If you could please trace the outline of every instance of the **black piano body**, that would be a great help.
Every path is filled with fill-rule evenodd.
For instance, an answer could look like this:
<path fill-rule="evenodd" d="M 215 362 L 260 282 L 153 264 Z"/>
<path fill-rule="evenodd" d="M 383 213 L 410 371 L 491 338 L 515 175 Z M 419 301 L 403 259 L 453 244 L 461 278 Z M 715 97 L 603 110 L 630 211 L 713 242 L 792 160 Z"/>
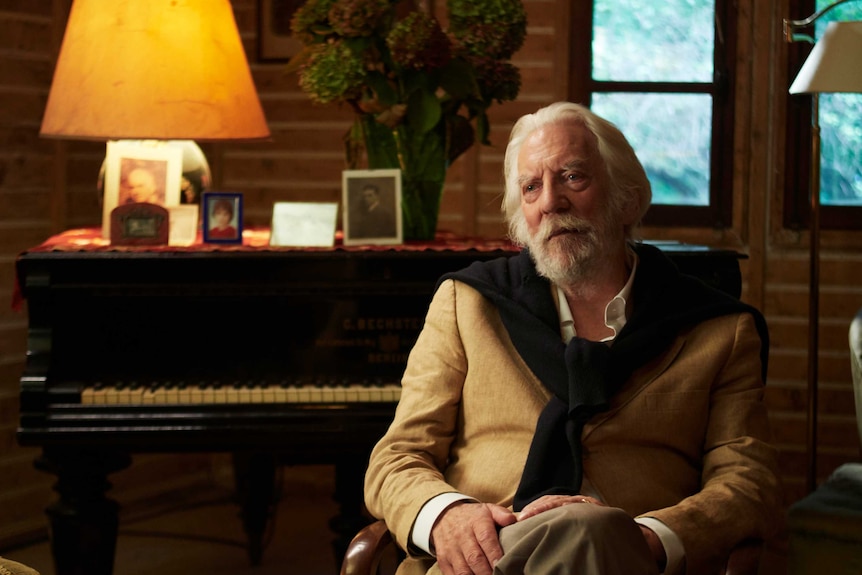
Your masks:
<path fill-rule="evenodd" d="M 72 230 L 18 256 L 16 272 L 29 319 L 27 362 L 21 380 L 19 443 L 43 448 L 36 467 L 57 475 L 58 501 L 48 508 L 56 575 L 112 573 L 117 527 L 117 505 L 106 496 L 108 475 L 131 464 L 131 454 L 151 452 L 232 452 L 251 561 L 261 560 L 261 543 L 273 494 L 275 468 L 281 463 L 334 463 L 340 516 L 332 520 L 338 558 L 352 534 L 364 523 L 361 488 L 368 452 L 390 423 L 397 397 L 397 385 L 408 354 L 420 330 L 438 277 L 477 260 L 508 256 L 517 252 L 505 242 L 441 237 L 427 244 L 319 249 L 270 248 L 266 245 L 111 248 L 85 232 Z M 683 269 L 739 297 L 741 287 L 738 252 L 668 243 L 660 245 Z"/>

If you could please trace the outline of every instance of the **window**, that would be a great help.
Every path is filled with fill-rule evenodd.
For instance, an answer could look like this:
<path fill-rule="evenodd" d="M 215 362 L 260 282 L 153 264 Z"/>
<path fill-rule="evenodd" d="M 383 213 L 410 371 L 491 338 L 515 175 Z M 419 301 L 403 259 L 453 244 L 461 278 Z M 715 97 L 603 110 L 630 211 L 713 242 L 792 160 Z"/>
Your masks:
<path fill-rule="evenodd" d="M 862 111 L 862 94 L 824 94 L 819 95 L 819 119 L 821 138 L 820 190 L 821 210 L 821 227 L 827 229 L 862 229 Z M 811 124 L 811 97 L 807 95 L 788 95 L 787 116 L 787 139 L 784 226 L 793 229 L 807 228 L 809 213 L 809 191 Z M 817 20 L 814 27 L 803 31 L 819 39 L 830 21 L 862 20 L 862 2 L 848 2 L 828 12 Z M 835 0 L 791 0 L 790 19 L 799 20 L 827 7 Z M 803 42 L 788 45 L 788 81 L 792 82 L 810 51 L 812 46 Z"/>
<path fill-rule="evenodd" d="M 733 72 L 736 15 L 731 0 L 575 0 L 572 22 L 570 100 L 588 105 L 596 112 L 618 125 L 628 138 L 644 165 L 653 188 L 653 203 L 644 222 L 651 225 L 707 226 L 720 228 L 730 226 L 732 212 Z"/>

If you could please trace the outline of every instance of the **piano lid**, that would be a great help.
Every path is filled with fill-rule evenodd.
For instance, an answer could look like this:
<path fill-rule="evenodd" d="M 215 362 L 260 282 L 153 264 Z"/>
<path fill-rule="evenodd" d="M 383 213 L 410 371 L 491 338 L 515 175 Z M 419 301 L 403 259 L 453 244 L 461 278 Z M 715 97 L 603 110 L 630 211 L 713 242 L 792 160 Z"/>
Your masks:
<path fill-rule="evenodd" d="M 422 326 L 435 283 L 443 273 L 461 268 L 476 260 L 517 254 L 517 249 L 506 241 L 462 238 L 441 233 L 434 242 L 410 242 L 397 246 L 359 246 L 303 249 L 269 247 L 264 241 L 267 231 L 246 230 L 243 245 L 141 246 L 111 246 L 101 239 L 98 230 L 71 230 L 21 254 L 16 265 L 22 294 L 28 301 L 30 328 L 27 374 L 53 381 L 83 381 L 183 378 L 206 380 L 271 379 L 308 376 L 336 379 L 367 378 L 399 379 L 408 354 Z M 738 296 L 741 285 L 737 252 L 674 243 L 659 245 L 682 269 Z"/>
<path fill-rule="evenodd" d="M 301 249 L 268 247 L 251 230 L 242 246 L 198 245 L 187 247 L 113 247 L 103 241 L 95 230 L 72 230 L 22 254 L 17 262 L 22 295 L 29 301 L 31 343 L 41 338 L 27 363 L 45 365 L 49 381 L 111 382 L 119 380 L 174 379 L 221 381 L 307 377 L 334 379 L 384 379 L 397 382 L 421 327 L 436 281 L 443 273 L 466 266 L 473 261 L 518 253 L 508 242 L 460 239 L 441 233 L 436 241 L 395 246 L 367 246 Z"/>

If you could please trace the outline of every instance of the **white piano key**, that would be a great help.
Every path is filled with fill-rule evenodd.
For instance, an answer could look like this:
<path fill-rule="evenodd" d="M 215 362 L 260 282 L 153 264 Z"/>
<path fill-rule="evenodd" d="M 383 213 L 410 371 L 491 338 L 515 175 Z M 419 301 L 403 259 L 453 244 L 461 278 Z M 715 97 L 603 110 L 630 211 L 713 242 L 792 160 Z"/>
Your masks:
<path fill-rule="evenodd" d="M 193 383 L 153 382 L 143 385 L 122 383 L 115 385 L 96 385 L 84 387 L 81 393 L 81 404 L 88 405 L 220 404 L 301 403 L 344 403 L 397 402 L 400 398 L 401 387 L 398 383 L 370 384 L 366 382 L 348 383 L 336 383 L 329 379 L 325 382 L 284 384 L 266 383 L 247 383 L 217 384 Z"/>

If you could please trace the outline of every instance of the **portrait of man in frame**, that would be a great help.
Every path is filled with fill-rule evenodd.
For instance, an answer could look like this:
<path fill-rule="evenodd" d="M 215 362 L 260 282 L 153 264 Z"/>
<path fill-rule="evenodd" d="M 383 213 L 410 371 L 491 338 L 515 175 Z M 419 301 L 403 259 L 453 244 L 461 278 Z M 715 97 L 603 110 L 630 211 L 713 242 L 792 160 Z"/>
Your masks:
<path fill-rule="evenodd" d="M 368 244 L 397 244 L 403 242 L 401 210 L 401 172 L 397 168 L 387 170 L 347 170 L 343 172 L 343 224 L 345 245 Z"/>
<path fill-rule="evenodd" d="M 102 194 L 103 212 L 103 237 L 111 238 L 111 212 L 118 206 L 144 203 L 165 207 L 180 205 L 182 169 L 182 149 L 154 141 L 108 141 L 104 166 L 104 173 Z"/>

